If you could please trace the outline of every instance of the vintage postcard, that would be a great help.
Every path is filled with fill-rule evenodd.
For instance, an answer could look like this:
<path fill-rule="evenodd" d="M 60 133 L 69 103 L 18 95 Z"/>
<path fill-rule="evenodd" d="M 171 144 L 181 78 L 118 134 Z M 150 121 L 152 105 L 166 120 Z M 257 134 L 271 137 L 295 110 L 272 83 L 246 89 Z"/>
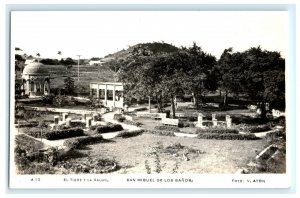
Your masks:
<path fill-rule="evenodd" d="M 286 76 L 291 67 L 288 63 L 288 11 L 10 11 L 11 82 L 9 187 L 13 189 L 67 188 L 290 188 L 290 155 L 289 140 L 293 131 L 285 123 L 289 115 Z"/>

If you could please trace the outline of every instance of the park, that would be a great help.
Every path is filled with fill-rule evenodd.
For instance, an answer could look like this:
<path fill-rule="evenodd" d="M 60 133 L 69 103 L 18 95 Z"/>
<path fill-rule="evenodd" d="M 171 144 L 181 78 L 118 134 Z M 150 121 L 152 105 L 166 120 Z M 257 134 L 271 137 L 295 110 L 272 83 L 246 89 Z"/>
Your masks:
<path fill-rule="evenodd" d="M 162 42 L 154 42 L 135 45 L 105 57 L 100 65 L 90 65 L 86 63 L 66 58 L 59 60 L 42 59 L 38 55 L 35 60 L 26 65 L 25 61 L 27 57 L 16 55 L 15 107 L 12 133 L 15 139 L 14 152 L 14 160 L 17 174 L 126 174 L 135 173 L 156 174 L 163 173 L 180 174 L 193 173 L 197 174 L 218 173 L 231 174 L 286 173 L 285 76 L 285 61 L 278 52 L 264 50 L 259 45 L 242 52 L 236 52 L 231 48 L 225 49 L 219 59 L 203 50 L 195 43 L 189 47 L 178 47 Z"/>

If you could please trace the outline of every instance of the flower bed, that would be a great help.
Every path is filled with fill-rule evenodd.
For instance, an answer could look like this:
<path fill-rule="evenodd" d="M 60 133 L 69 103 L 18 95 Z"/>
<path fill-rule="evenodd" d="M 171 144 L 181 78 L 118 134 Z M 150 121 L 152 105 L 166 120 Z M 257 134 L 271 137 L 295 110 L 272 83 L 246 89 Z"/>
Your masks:
<path fill-rule="evenodd" d="M 238 134 L 239 132 L 238 130 L 234 129 L 216 129 L 212 128 L 210 129 L 198 129 L 197 128 L 196 133 L 200 134 L 204 133 L 208 133 L 209 135 L 209 133 L 222 134 Z"/>
<path fill-rule="evenodd" d="M 169 131 L 176 132 L 180 132 L 180 129 L 178 127 L 170 126 L 155 126 L 154 130 L 155 129 L 156 130 Z"/>
<path fill-rule="evenodd" d="M 209 139 L 226 140 L 255 140 L 260 139 L 257 137 L 253 134 L 241 134 L 223 133 L 224 134 L 216 133 L 201 133 L 196 136 L 200 139 Z"/>
<path fill-rule="evenodd" d="M 97 143 L 102 141 L 103 139 L 102 135 L 96 135 L 92 136 L 89 136 L 79 137 L 68 139 L 62 144 L 70 149 L 75 149 L 80 148 L 80 147 L 88 144 L 92 144 Z"/>
<path fill-rule="evenodd" d="M 25 131 L 26 134 L 36 138 L 45 138 L 48 140 L 55 140 L 62 139 L 79 136 L 84 136 L 84 133 L 82 129 L 78 128 L 73 128 L 57 130 L 53 130 L 36 128 L 31 128 Z"/>
<path fill-rule="evenodd" d="M 106 159 L 99 159 L 87 158 L 86 158 L 78 160 L 72 159 L 68 161 L 64 161 L 60 162 L 57 166 L 61 168 L 63 172 L 63 174 L 81 174 L 79 173 L 88 174 L 99 174 L 108 173 L 116 170 L 117 168 L 117 164 L 114 160 Z"/>
<path fill-rule="evenodd" d="M 129 125 L 133 125 L 139 127 L 144 124 L 141 123 L 141 122 L 126 120 L 125 120 L 122 122 Z"/>
<path fill-rule="evenodd" d="M 158 135 L 165 136 L 175 136 L 174 132 L 170 131 L 158 130 L 146 130 L 147 133 Z"/>
<path fill-rule="evenodd" d="M 123 131 L 119 133 L 116 137 L 128 138 L 137 136 L 142 134 L 144 131 L 143 129 L 137 129 L 139 130 L 129 131 Z"/>
<path fill-rule="evenodd" d="M 118 124 L 108 124 L 110 125 L 105 125 L 97 126 L 97 127 L 94 131 L 94 133 L 105 133 L 119 131 L 123 130 L 123 129 L 122 125 Z"/>
<path fill-rule="evenodd" d="M 49 131 L 44 134 L 46 135 L 44 135 L 47 140 L 55 140 L 68 138 L 73 137 L 80 136 L 84 136 L 84 133 L 82 129 L 78 128 L 69 128 L 71 129 L 67 129 L 55 131 Z"/>

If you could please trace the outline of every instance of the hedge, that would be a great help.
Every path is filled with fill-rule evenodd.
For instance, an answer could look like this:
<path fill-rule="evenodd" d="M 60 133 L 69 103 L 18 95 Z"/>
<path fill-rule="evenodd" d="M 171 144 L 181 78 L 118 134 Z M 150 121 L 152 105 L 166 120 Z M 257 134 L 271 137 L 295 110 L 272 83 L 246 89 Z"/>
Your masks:
<path fill-rule="evenodd" d="M 48 133 L 49 133 L 49 129 L 33 128 L 28 128 L 28 129 L 24 131 L 24 133 L 30 136 L 37 138 L 45 138 L 45 134 Z M 41 132 L 42 130 L 42 134 Z"/>
<path fill-rule="evenodd" d="M 152 134 L 164 136 L 175 136 L 174 132 L 170 131 L 156 130 L 148 130 L 145 132 Z"/>
<path fill-rule="evenodd" d="M 119 131 L 123 130 L 123 129 L 122 125 L 118 124 L 111 124 L 107 125 L 102 125 L 97 127 L 94 131 L 96 133 L 103 133 L 112 132 Z"/>
<path fill-rule="evenodd" d="M 125 120 L 122 122 L 129 125 L 133 125 L 139 127 L 144 124 L 141 123 L 141 122 L 126 120 Z"/>
<path fill-rule="evenodd" d="M 209 135 L 209 133 L 222 134 L 238 134 L 239 132 L 238 130 L 234 129 L 216 129 L 212 128 L 210 129 L 198 129 L 197 128 L 196 133 L 200 134 L 204 133 L 208 133 Z"/>
<path fill-rule="evenodd" d="M 34 127 L 38 126 L 38 122 L 34 121 L 30 122 L 26 122 L 20 121 L 18 125 L 18 123 L 16 123 L 16 128 L 17 128 L 20 127 L 18 128 L 30 127 Z"/>
<path fill-rule="evenodd" d="M 129 131 L 123 131 L 119 133 L 116 137 L 128 138 L 137 136 L 142 134 L 144 131 L 143 129 L 137 129 L 139 130 Z"/>
<path fill-rule="evenodd" d="M 97 143 L 102 141 L 103 139 L 102 135 L 96 135 L 92 136 L 87 136 L 79 137 L 68 139 L 63 143 L 63 145 L 71 149 L 75 149 L 79 148 L 84 145 Z"/>
<path fill-rule="evenodd" d="M 218 133 L 201 133 L 203 134 L 198 134 L 197 138 L 198 137 L 200 139 L 209 139 L 226 140 L 255 140 L 260 139 L 253 134 L 234 134 L 226 133 L 222 134 Z"/>
<path fill-rule="evenodd" d="M 155 126 L 154 129 L 157 130 L 169 131 L 174 132 L 180 132 L 180 129 L 178 127 L 172 126 Z"/>
<path fill-rule="evenodd" d="M 44 135 L 47 140 L 55 140 L 68 138 L 73 137 L 80 136 L 84 136 L 84 133 L 82 129 L 78 128 L 69 128 L 71 129 L 67 129 L 55 131 L 49 131 L 44 134 L 46 135 Z"/>
<path fill-rule="evenodd" d="M 122 122 L 127 119 L 121 114 L 114 114 L 114 115 L 113 119 L 119 121 L 117 122 Z"/>
<path fill-rule="evenodd" d="M 270 126 L 266 125 L 263 125 L 259 126 L 252 126 L 246 127 L 246 130 L 250 132 L 250 133 L 263 132 L 271 130 Z"/>

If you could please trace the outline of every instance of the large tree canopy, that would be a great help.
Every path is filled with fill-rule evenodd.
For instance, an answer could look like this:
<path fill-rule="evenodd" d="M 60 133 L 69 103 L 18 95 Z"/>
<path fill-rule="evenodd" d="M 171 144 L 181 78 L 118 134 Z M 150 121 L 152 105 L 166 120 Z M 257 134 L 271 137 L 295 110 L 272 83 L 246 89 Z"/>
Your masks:
<path fill-rule="evenodd" d="M 247 97 L 248 100 L 259 104 L 262 111 L 261 115 L 262 119 L 266 117 L 266 103 L 270 103 L 270 107 L 284 108 L 285 104 L 285 61 L 280 55 L 280 53 L 263 50 L 259 47 L 249 49 L 243 52 L 233 52 L 232 48 L 225 49 L 218 62 L 215 57 L 205 52 L 195 43 L 189 48 L 184 47 L 178 48 L 172 47 L 168 44 L 161 43 L 149 46 L 147 45 L 137 45 L 131 48 L 127 51 L 123 50 L 109 62 L 109 66 L 116 74 L 116 80 L 123 82 L 124 84 L 125 97 L 128 99 L 133 98 L 142 98 L 151 97 L 157 102 L 158 110 L 162 111 L 162 104 L 164 101 L 171 102 L 172 115 L 175 116 L 175 108 L 174 99 L 176 95 L 185 94 L 193 94 L 196 100 L 196 104 L 199 108 L 207 92 L 213 92 L 217 90 L 224 96 L 223 104 L 227 106 L 227 98 L 228 94 L 232 94 L 236 96 L 242 95 Z M 165 51 L 163 45 L 167 46 Z"/>

